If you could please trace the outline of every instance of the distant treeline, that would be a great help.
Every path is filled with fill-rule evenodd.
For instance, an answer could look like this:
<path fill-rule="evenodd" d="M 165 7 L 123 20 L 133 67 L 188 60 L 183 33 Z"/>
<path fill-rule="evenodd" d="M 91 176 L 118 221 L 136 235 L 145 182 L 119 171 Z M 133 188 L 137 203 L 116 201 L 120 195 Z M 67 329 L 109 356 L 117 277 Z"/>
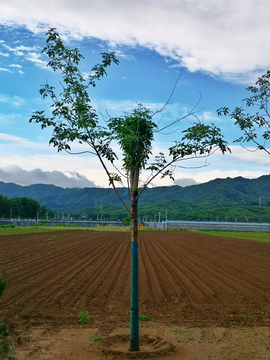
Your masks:
<path fill-rule="evenodd" d="M 54 218 L 55 214 L 53 211 L 47 209 L 36 200 L 30 198 L 22 197 L 17 197 L 9 199 L 7 197 L 0 194 L 0 218 L 7 218 L 34 219 L 38 216 L 40 220 L 41 219 L 52 218 Z"/>
<path fill-rule="evenodd" d="M 202 198 L 198 202 L 196 198 L 189 201 L 180 200 L 176 199 L 159 201 L 155 203 L 144 203 L 140 204 L 138 212 L 140 221 L 155 221 L 168 219 L 169 220 L 221 221 L 256 222 L 260 223 L 265 222 L 270 223 L 270 206 L 243 205 L 225 206 L 218 207 L 216 201 L 209 202 Z M 36 219 L 37 215 L 41 219 L 54 219 L 57 213 L 48 209 L 36 200 L 24 197 L 15 197 L 10 199 L 0 194 L 0 217 L 5 218 Z M 124 206 L 108 204 L 102 207 L 96 206 L 85 208 L 75 212 L 65 212 L 63 217 L 76 220 L 97 220 L 101 221 L 112 220 L 122 221 L 128 217 L 128 213 Z"/>
<path fill-rule="evenodd" d="M 138 212 L 140 221 L 151 221 L 166 220 L 166 215 L 168 220 L 184 220 L 205 221 L 256 222 L 260 223 L 265 222 L 270 223 L 270 207 L 266 206 L 246 205 L 232 206 L 228 206 L 209 208 L 203 206 L 203 203 L 199 203 L 177 200 L 170 200 L 149 204 L 140 204 Z M 76 212 L 65 212 L 65 217 L 69 217 L 75 220 L 117 220 L 122 221 L 128 217 L 128 212 L 124 207 L 115 205 L 106 205 L 101 209 L 98 207 L 89 207 Z"/>

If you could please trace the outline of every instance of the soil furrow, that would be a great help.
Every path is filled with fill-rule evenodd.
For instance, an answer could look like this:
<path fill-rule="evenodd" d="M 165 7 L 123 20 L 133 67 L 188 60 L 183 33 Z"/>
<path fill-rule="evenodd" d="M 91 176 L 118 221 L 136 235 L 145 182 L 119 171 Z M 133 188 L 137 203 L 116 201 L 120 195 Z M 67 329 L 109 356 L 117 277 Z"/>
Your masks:
<path fill-rule="evenodd" d="M 268 275 L 270 268 L 269 256 L 270 252 L 270 244 L 215 237 L 188 232 L 147 231 L 139 233 L 140 303 L 140 312 L 159 320 L 176 324 L 218 324 L 222 326 L 238 322 L 248 322 L 253 325 L 270 325 L 270 279 Z M 27 318 L 31 321 L 54 321 L 58 319 L 67 324 L 77 322 L 78 311 L 88 311 L 96 321 L 127 319 L 129 312 L 130 286 L 130 233 L 71 230 L 70 231 L 5 237 L 0 240 L 0 263 L 7 268 L 8 286 L 1 299 L 0 317 L 6 314 L 20 318 Z"/>

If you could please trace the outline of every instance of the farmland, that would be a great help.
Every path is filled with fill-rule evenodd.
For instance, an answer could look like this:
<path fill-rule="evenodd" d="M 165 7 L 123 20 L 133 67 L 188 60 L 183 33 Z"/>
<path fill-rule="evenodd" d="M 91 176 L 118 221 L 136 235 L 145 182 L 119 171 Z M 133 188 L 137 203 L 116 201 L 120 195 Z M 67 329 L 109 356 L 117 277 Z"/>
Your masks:
<path fill-rule="evenodd" d="M 270 243 L 187 232 L 170 232 L 148 231 L 139 233 L 140 249 L 140 313 L 152 320 L 141 324 L 141 333 L 169 338 L 178 352 L 167 357 L 179 360 L 179 351 L 188 359 L 201 354 L 202 350 L 208 354 L 211 348 L 214 358 L 226 359 L 236 338 L 245 341 L 245 335 L 251 339 L 255 332 L 257 337 L 252 346 L 253 352 L 260 355 L 260 359 L 269 358 L 270 296 Z M 27 359 L 36 359 L 37 352 L 44 355 L 39 359 L 48 359 L 53 347 L 53 336 L 66 332 L 66 337 L 72 336 L 67 331 L 74 331 L 80 334 L 80 341 L 88 335 L 87 345 L 79 345 L 81 355 L 83 350 L 96 355 L 92 359 L 102 359 L 102 355 L 98 352 L 98 342 L 89 345 L 90 334 L 98 333 L 105 339 L 114 334 L 128 334 L 130 289 L 130 234 L 126 232 L 108 232 L 68 230 L 64 231 L 4 236 L 0 236 L 0 267 L 6 266 L 8 286 L 1 300 L 0 319 L 6 316 L 19 335 L 18 347 Z M 78 315 L 81 311 L 89 314 L 89 325 L 78 324 Z M 28 345 L 34 338 L 39 340 L 39 346 L 34 353 Z M 68 357 L 59 354 L 59 359 L 84 359 L 83 355 Z M 47 351 L 41 345 L 46 340 Z M 260 346 L 260 353 L 256 350 L 256 346 Z M 245 348 L 248 353 L 251 349 Z"/>

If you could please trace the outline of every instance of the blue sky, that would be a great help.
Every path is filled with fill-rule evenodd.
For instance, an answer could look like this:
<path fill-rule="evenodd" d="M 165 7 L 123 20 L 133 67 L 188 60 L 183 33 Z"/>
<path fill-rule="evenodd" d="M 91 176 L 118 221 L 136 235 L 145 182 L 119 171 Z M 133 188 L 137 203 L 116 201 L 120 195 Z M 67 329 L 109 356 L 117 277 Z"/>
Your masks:
<path fill-rule="evenodd" d="M 85 156 L 72 157 L 66 154 L 60 154 L 52 147 L 48 147 L 51 130 L 41 130 L 37 124 L 28 124 L 33 111 L 47 109 L 51 102 L 42 100 L 38 92 L 40 86 L 46 82 L 57 86 L 60 78 L 45 66 L 48 60 L 41 52 L 45 44 L 45 34 L 49 26 L 56 27 L 69 48 L 78 47 L 85 58 L 80 69 L 87 74 L 99 60 L 101 52 L 115 51 L 121 64 L 109 67 L 108 74 L 89 94 L 94 106 L 100 108 L 103 113 L 107 111 L 113 116 L 119 116 L 135 108 L 137 101 L 154 110 L 161 108 L 170 95 L 179 73 L 183 72 L 173 96 L 161 121 L 165 124 L 184 114 L 195 105 L 201 93 L 201 99 L 198 109 L 202 109 L 199 115 L 206 123 L 215 123 L 222 131 L 232 150 L 232 154 L 223 155 L 217 154 L 208 159 L 209 166 L 200 168 L 192 168 L 205 164 L 196 160 L 180 164 L 186 167 L 176 169 L 175 182 L 168 179 L 155 179 L 152 185 L 185 185 L 205 182 L 213 179 L 240 176 L 252 178 L 269 173 L 270 157 L 262 152 L 249 152 L 232 143 L 241 134 L 229 118 L 217 118 L 216 111 L 221 106 L 236 107 L 247 95 L 245 88 L 251 84 L 270 67 L 270 25 L 269 21 L 270 4 L 257 0 L 184 1 L 180 0 L 150 1 L 99 0 L 33 1 L 0 0 L 0 181 L 12 182 L 24 185 L 35 183 L 49 183 L 64 187 L 109 186 L 106 176 L 96 158 Z M 186 120 L 178 126 L 173 134 L 157 137 L 154 146 L 154 152 L 165 151 L 176 140 L 180 138 L 182 130 L 190 125 Z"/>

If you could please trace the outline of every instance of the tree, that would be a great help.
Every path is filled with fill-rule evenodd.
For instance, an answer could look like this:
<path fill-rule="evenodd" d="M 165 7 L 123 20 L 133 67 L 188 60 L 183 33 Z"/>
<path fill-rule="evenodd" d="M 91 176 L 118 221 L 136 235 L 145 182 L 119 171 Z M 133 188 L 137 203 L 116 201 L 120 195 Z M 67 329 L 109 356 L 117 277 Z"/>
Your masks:
<path fill-rule="evenodd" d="M 131 221 L 130 216 L 126 217 L 125 217 L 122 222 L 122 225 L 125 226 L 130 226 L 131 225 Z"/>
<path fill-rule="evenodd" d="M 216 111 L 218 115 L 228 115 L 235 120 L 234 124 L 238 126 L 243 133 L 244 134 L 233 142 L 240 143 L 243 147 L 243 142 L 252 143 L 256 146 L 256 150 L 263 150 L 270 155 L 270 151 L 267 147 L 267 142 L 270 138 L 270 114 L 269 109 L 270 87 L 270 69 L 265 74 L 258 78 L 254 86 L 247 87 L 246 90 L 252 94 L 251 96 L 242 100 L 242 107 L 236 107 L 231 113 L 229 107 L 222 107 Z M 249 113 L 244 109 L 244 105 L 248 108 L 254 108 L 254 112 Z"/>
<path fill-rule="evenodd" d="M 102 63 L 94 66 L 90 75 L 84 77 L 78 67 L 80 61 L 83 57 L 77 48 L 72 50 L 64 45 L 59 35 L 54 28 L 50 28 L 47 34 L 46 46 L 43 50 L 49 57 L 48 67 L 60 72 L 63 76 L 62 91 L 57 97 L 55 88 L 47 84 L 41 87 L 40 94 L 44 97 L 50 97 L 52 101 L 51 116 L 46 116 L 44 111 L 35 111 L 29 122 L 41 123 L 41 128 L 53 127 L 52 136 L 49 143 L 58 148 L 58 152 L 64 150 L 70 154 L 74 154 L 71 149 L 72 142 L 77 141 L 81 144 L 87 144 L 91 149 L 80 153 L 88 153 L 97 156 L 108 177 L 109 183 L 114 189 L 127 210 L 131 220 L 131 301 L 130 324 L 130 350 L 139 350 L 139 273 L 138 226 L 138 201 L 140 196 L 153 179 L 160 175 L 163 177 L 168 176 L 173 179 L 174 166 L 178 161 L 195 158 L 204 158 L 209 156 L 219 148 L 223 154 L 229 149 L 218 128 L 213 125 L 204 125 L 197 117 L 196 106 L 184 116 L 177 119 L 168 125 L 161 127 L 154 121 L 154 116 L 164 111 L 173 93 L 163 108 L 154 113 L 140 104 L 130 113 L 117 118 L 103 117 L 99 118 L 98 112 L 92 107 L 88 92 L 89 88 L 96 86 L 96 81 L 106 75 L 106 69 L 109 65 L 119 63 L 114 53 L 102 53 Z M 168 150 L 168 161 L 163 153 L 159 153 L 151 160 L 153 142 L 155 133 L 160 133 L 184 119 L 195 115 L 195 123 L 183 132 L 182 140 L 177 140 Z M 122 168 L 118 169 L 116 165 L 118 158 L 112 147 L 113 140 L 118 143 L 122 152 Z M 121 197 L 117 189 L 117 183 L 124 187 L 124 182 L 127 188 L 130 203 L 126 203 Z M 145 182 L 140 182 L 142 171 L 148 171 L 150 174 Z M 101 120 L 105 120 L 102 127 Z"/>

